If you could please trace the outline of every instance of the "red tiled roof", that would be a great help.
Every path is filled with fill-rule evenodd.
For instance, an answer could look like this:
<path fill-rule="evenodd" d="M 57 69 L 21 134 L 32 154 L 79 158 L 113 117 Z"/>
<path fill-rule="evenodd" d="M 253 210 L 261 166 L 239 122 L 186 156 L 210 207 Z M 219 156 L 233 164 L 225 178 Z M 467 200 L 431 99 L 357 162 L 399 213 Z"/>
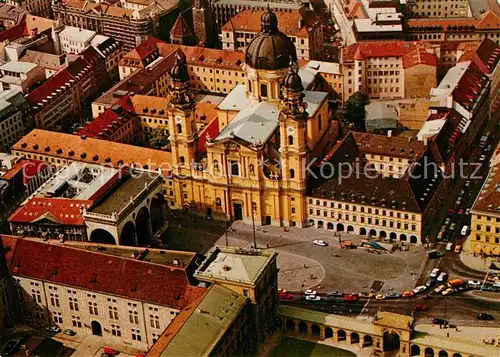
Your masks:
<path fill-rule="evenodd" d="M 491 10 L 487 10 L 481 17 L 475 28 L 485 30 L 488 29 L 499 29 L 500 27 L 500 18 L 498 14 Z"/>
<path fill-rule="evenodd" d="M 391 41 L 385 42 L 381 41 L 379 42 L 360 42 L 343 48 L 342 59 L 344 61 L 362 60 L 366 58 L 381 57 L 401 57 L 419 48 L 421 54 L 421 58 L 432 63 L 437 63 L 435 55 L 431 54 L 434 59 L 432 59 L 424 53 L 425 49 L 417 42 Z M 408 59 L 408 63 L 410 63 Z"/>
<path fill-rule="evenodd" d="M 22 223 L 32 223 L 40 220 L 44 218 L 51 220 L 60 225 L 77 226 L 84 226 L 84 220 L 81 214 L 82 206 L 88 208 L 92 207 L 93 201 L 89 200 L 78 200 L 63 198 L 56 198 L 34 197 L 24 205 L 18 208 L 9 218 L 9 222 Z"/>
<path fill-rule="evenodd" d="M 89 137 L 100 139 L 106 139 L 112 135 L 117 130 L 134 118 L 134 109 L 128 96 L 126 96 L 121 98 L 119 102 L 106 110 L 95 119 L 87 124 L 77 132 L 77 136 L 85 135 Z"/>
<path fill-rule="evenodd" d="M 17 175 L 21 171 L 23 171 L 23 182 L 27 184 L 28 180 L 36 176 L 45 169 L 51 165 L 43 161 L 36 160 L 32 159 L 21 159 L 13 165 L 13 167 L 2 175 L 1 178 L 6 179 L 10 179 Z"/>
<path fill-rule="evenodd" d="M 468 110 L 472 109 L 473 104 L 479 95 L 481 91 L 485 86 L 488 78 L 473 62 L 469 67 L 460 79 L 453 93 L 453 99 L 459 103 Z"/>
<path fill-rule="evenodd" d="M 485 37 L 480 44 L 475 50 L 466 52 L 460 57 L 459 62 L 471 61 L 475 63 L 483 73 L 488 74 L 492 74 L 495 68 L 500 60 L 500 46 L 493 41 Z"/>
<path fill-rule="evenodd" d="M 153 36 L 149 36 L 145 41 L 135 48 L 123 56 L 123 59 L 128 59 L 143 60 L 150 55 L 159 50 L 157 44 L 165 42 Z"/>
<path fill-rule="evenodd" d="M 207 135 L 212 139 L 216 138 L 219 134 L 219 126 L 218 117 L 215 117 L 204 130 L 200 133 L 198 143 L 198 151 L 201 153 L 205 153 L 207 150 L 205 146 L 205 145 L 207 141 Z"/>
<path fill-rule="evenodd" d="M 180 49 L 185 54 L 186 60 L 188 65 L 195 65 L 215 67 L 225 69 L 242 70 L 242 65 L 244 62 L 244 53 L 239 51 L 215 49 L 180 45 L 170 44 L 162 43 L 164 44 L 159 44 L 160 55 L 165 57 Z"/>
<path fill-rule="evenodd" d="M 181 38 L 188 37 L 192 36 L 192 33 L 181 13 L 179 15 L 170 32 L 170 35 L 174 37 Z"/>
<path fill-rule="evenodd" d="M 42 100 L 46 100 L 47 96 L 52 95 L 52 93 L 56 93 L 56 95 L 65 91 L 73 85 L 70 81 L 75 80 L 73 76 L 65 69 L 64 69 L 53 76 L 39 87 L 27 95 L 26 99 L 31 106 L 36 106 L 40 104 L 45 104 Z M 60 92 L 56 91 L 60 88 Z"/>
<path fill-rule="evenodd" d="M 411 51 L 404 54 L 402 58 L 403 62 L 403 68 L 407 68 L 412 67 L 416 65 L 423 64 L 433 66 L 437 66 L 437 59 L 435 55 L 428 52 L 424 49 L 420 47 L 417 47 Z"/>
<path fill-rule="evenodd" d="M 0 42 L 2 42 L 8 40 L 12 41 L 21 37 L 25 36 L 26 28 L 26 23 L 27 22 L 23 21 L 18 24 L 5 30 L 0 32 Z"/>
<path fill-rule="evenodd" d="M 500 29 L 500 17 L 494 12 L 488 9 L 479 19 L 473 18 L 460 18 L 420 19 L 409 20 L 407 25 L 411 28 L 428 27 L 441 27 L 445 31 L 467 31 L 472 32 L 476 30 L 483 30 Z"/>
<path fill-rule="evenodd" d="M 145 301 L 156 304 L 181 309 L 197 299 L 205 293 L 207 289 L 190 285 L 189 278 L 185 269 L 139 261 L 134 259 L 108 255 L 58 244 L 52 244 L 28 239 L 16 238 L 12 236 L 2 236 L 4 246 L 12 251 L 7 257 L 10 274 L 24 276 L 57 284 L 62 284 L 100 293 L 121 296 L 131 299 Z M 33 259 L 33 257 L 43 257 L 43 259 Z"/>

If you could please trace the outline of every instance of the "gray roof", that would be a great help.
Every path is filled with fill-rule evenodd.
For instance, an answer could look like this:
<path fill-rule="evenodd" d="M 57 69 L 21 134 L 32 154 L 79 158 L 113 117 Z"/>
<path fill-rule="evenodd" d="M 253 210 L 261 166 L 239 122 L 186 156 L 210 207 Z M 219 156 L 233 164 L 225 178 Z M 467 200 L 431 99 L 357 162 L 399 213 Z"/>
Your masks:
<path fill-rule="evenodd" d="M 279 109 L 274 105 L 264 101 L 247 107 L 239 112 L 222 131 L 216 139 L 216 141 L 227 139 L 240 139 L 249 143 L 254 146 L 259 146 L 265 143 L 275 131 L 279 124 L 278 118 L 279 116 Z"/>
<path fill-rule="evenodd" d="M 247 107 L 252 103 L 246 94 L 246 85 L 239 84 L 234 87 L 231 91 L 217 107 L 220 110 L 230 110 L 239 111 Z"/>
<path fill-rule="evenodd" d="M 299 73 L 298 73 L 302 81 L 303 87 L 306 88 L 314 81 L 315 75 L 315 74 L 310 71 L 305 70 L 303 69 L 299 69 Z"/>
<path fill-rule="evenodd" d="M 396 107 L 393 103 L 385 102 L 380 102 L 372 102 L 365 106 L 366 117 L 366 121 L 371 120 L 394 119 L 397 120 L 399 116 Z"/>
<path fill-rule="evenodd" d="M 10 61 L 0 66 L 1 71 L 2 70 L 20 73 L 27 73 L 33 69 L 37 67 L 37 65 L 29 62 L 15 61 Z"/>
<path fill-rule="evenodd" d="M 314 116 L 322 103 L 326 100 L 328 94 L 327 92 L 311 91 L 304 91 L 304 96 L 303 100 L 307 103 L 307 111 L 310 117 Z"/>

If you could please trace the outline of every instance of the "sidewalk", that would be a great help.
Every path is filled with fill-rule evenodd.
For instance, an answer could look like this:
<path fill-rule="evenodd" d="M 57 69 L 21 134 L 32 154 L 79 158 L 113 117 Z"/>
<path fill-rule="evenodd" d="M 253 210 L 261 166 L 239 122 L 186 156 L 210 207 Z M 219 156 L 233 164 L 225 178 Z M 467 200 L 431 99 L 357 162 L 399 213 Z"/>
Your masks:
<path fill-rule="evenodd" d="M 415 327 L 415 331 L 424 332 L 431 334 L 445 336 L 449 335 L 449 337 L 461 339 L 481 343 L 483 339 L 488 339 L 497 338 L 500 334 L 500 327 L 486 327 L 464 326 L 459 326 L 458 331 L 453 328 L 443 329 L 436 325 L 424 324 L 417 324 Z M 492 322 L 493 326 L 498 326 L 493 320 Z"/>
<path fill-rule="evenodd" d="M 498 262 L 498 258 L 490 257 L 486 258 L 482 258 L 481 254 L 476 254 L 475 257 L 473 252 L 463 250 L 461 254 L 460 253 L 460 258 L 463 264 L 472 269 L 484 272 L 488 270 L 492 262 Z M 464 246 L 469 246 L 468 238 L 464 244 Z"/>

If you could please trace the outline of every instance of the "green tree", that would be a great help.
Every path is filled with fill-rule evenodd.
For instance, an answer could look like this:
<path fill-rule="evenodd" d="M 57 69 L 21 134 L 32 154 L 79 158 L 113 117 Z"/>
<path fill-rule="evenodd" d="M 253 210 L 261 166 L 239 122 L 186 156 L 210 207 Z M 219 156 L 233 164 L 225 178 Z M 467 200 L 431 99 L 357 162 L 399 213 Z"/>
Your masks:
<path fill-rule="evenodd" d="M 345 106 L 344 117 L 344 121 L 352 126 L 358 130 L 366 131 L 365 122 L 365 107 L 369 102 L 368 98 L 363 92 L 358 91 L 353 94 L 350 97 L 347 101 Z"/>
<path fill-rule="evenodd" d="M 153 131 L 148 134 L 147 139 L 149 146 L 156 149 L 162 149 L 169 144 L 168 135 L 168 130 L 166 126 L 160 126 L 154 129 L 153 130 Z"/>

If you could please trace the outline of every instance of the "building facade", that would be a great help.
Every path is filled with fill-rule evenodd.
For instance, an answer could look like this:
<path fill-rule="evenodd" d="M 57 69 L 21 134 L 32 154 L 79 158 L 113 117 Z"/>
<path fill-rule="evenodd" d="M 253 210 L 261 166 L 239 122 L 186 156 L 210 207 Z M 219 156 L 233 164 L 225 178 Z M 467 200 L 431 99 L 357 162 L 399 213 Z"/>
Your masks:
<path fill-rule="evenodd" d="M 17 140 L 34 127 L 33 119 L 29 114 L 29 106 L 23 94 L 16 90 L 12 89 L 0 93 L 0 151 L 6 152 Z"/>
<path fill-rule="evenodd" d="M 457 18 L 462 18 L 471 17 L 472 13 L 469 7 L 469 2 L 462 0 L 455 1 L 453 0 L 444 1 L 428 0 L 413 0 L 407 4 L 409 15 L 410 17 L 435 18 L 444 18 L 448 17 Z"/>
<path fill-rule="evenodd" d="M 2 75 L 0 79 L 0 91 L 6 91 L 12 89 L 19 91 L 25 94 L 29 93 L 34 85 L 45 80 L 45 71 L 40 67 L 35 64 L 26 62 L 16 61 L 10 61 L 0 66 L 0 71 Z"/>
<path fill-rule="evenodd" d="M 204 288 L 194 286 L 189 282 L 188 271 L 195 254 L 167 252 L 172 260 L 164 259 L 155 264 L 135 258 L 141 255 L 160 258 L 159 251 L 152 250 L 146 251 L 123 248 L 122 255 L 104 249 L 99 250 L 77 245 L 62 245 L 9 236 L 3 236 L 4 245 L 10 249 L 8 265 L 23 303 L 25 313 L 24 320 L 28 322 L 37 322 L 47 326 L 57 326 L 63 329 L 70 329 L 80 335 L 92 335 L 121 343 L 125 343 L 140 350 L 146 350 L 152 346 L 182 308 L 205 293 Z M 39 254 L 53 264 L 39 263 L 31 263 L 30 252 Z M 169 281 L 172 285 L 168 292 L 152 288 Z M 129 279 L 115 279 L 114 274 L 126 274 Z M 143 274 L 148 275 L 147 281 L 143 280 Z M 65 263 L 60 260 L 61 256 L 65 256 Z M 134 258 L 122 258 L 134 255 Z"/>

